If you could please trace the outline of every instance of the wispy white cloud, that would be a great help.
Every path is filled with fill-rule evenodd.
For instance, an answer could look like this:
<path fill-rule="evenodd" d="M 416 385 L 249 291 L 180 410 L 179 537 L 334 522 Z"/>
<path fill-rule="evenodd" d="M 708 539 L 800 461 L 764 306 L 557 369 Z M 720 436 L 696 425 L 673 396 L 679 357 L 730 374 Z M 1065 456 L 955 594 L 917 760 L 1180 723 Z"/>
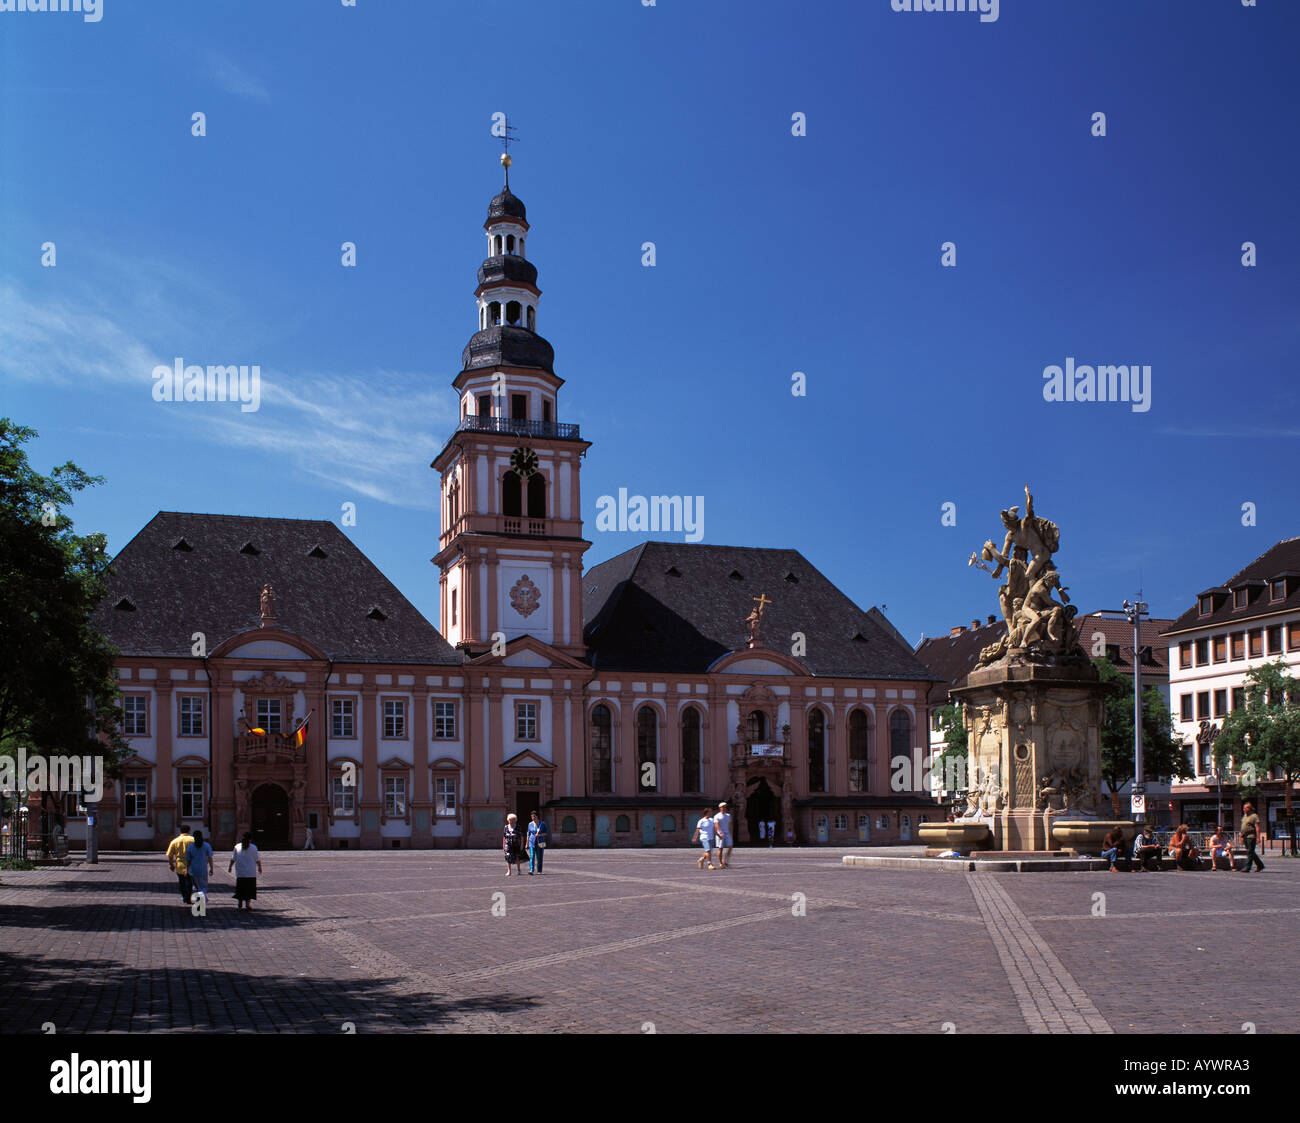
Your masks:
<path fill-rule="evenodd" d="M 139 435 L 142 410 L 149 410 L 147 425 L 183 430 L 187 440 L 199 440 L 220 448 L 242 447 L 281 475 L 286 465 L 343 489 L 343 498 L 365 497 L 401 507 L 427 510 L 436 508 L 437 484 L 427 466 L 437 451 L 436 440 L 457 420 L 453 396 L 446 390 L 448 380 L 426 372 L 367 371 L 344 374 L 260 369 L 260 409 L 245 414 L 233 403 L 159 403 L 152 399 L 154 367 L 174 365 L 175 351 L 161 348 L 123 325 L 143 321 L 156 339 L 173 338 L 184 313 L 126 285 L 110 294 L 86 293 L 85 299 L 35 300 L 14 283 L 0 280 L 0 379 L 106 393 L 105 421 L 113 417 L 128 396 L 132 434 Z M 254 364 L 255 357 L 221 354 L 212 361 Z M 185 361 L 203 361 L 186 353 Z"/>
<path fill-rule="evenodd" d="M 252 100 L 269 103 L 271 99 L 269 91 L 262 79 L 251 73 L 239 63 L 227 56 L 214 52 L 210 54 L 211 76 L 217 86 L 229 93 Z"/>

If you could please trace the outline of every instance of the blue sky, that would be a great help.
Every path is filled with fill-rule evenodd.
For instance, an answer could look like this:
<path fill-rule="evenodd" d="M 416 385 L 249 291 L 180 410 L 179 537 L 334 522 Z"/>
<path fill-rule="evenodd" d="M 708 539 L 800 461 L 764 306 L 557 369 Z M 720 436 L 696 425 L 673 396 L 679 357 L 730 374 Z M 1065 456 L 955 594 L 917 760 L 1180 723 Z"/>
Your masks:
<path fill-rule="evenodd" d="M 1030 481 L 1041 513 L 1063 527 L 1058 567 L 1081 609 L 1115 606 L 1142 583 L 1154 613 L 1172 616 L 1279 539 L 1300 533 L 1294 471 L 1298 416 L 1297 41 L 1300 7 L 1290 0 L 1003 1 L 994 23 L 968 13 L 894 13 L 888 0 L 477 0 L 185 4 L 106 0 L 99 23 L 72 13 L 0 13 L 0 411 L 41 431 L 30 453 L 42 471 L 70 457 L 108 482 L 76 503 L 79 528 L 106 530 L 116 551 L 159 509 L 337 519 L 345 502 L 359 505 L 353 540 L 437 623 L 437 483 L 427 465 L 453 429 L 460 351 L 477 326 L 473 292 L 487 202 L 501 184 L 490 117 L 503 110 L 519 130 L 511 185 L 527 205 L 543 293 L 538 319 L 565 381 L 558 413 L 593 442 L 582 475 L 591 565 L 634 545 L 642 536 L 595 531 L 596 499 L 618 491 L 705 497 L 705 542 L 797 548 L 861 605 L 881 604 L 910 641 L 997 610 L 994 582 L 965 564 Z M 152 368 L 175 360 L 261 366 L 262 407 L 154 402 Z M 1043 369 L 1066 362 L 1151 365 L 1151 405 L 1044 401 Z M 357 243 L 358 267 L 340 266 L 342 242 Z M 956 243 L 956 267 L 940 266 L 942 242 Z M 1241 266 L 1243 241 L 1257 243 L 1256 267 Z M 792 372 L 807 374 L 807 397 L 791 395 Z M 193 112 L 206 113 L 207 136 L 191 136 Z M 57 265 L 41 266 L 42 243 L 55 242 Z M 641 265 L 643 242 L 656 243 L 656 267 Z M 1106 113 L 1106 137 L 1090 135 L 1095 111 Z M 941 525 L 943 503 L 956 504 L 956 527 Z"/>

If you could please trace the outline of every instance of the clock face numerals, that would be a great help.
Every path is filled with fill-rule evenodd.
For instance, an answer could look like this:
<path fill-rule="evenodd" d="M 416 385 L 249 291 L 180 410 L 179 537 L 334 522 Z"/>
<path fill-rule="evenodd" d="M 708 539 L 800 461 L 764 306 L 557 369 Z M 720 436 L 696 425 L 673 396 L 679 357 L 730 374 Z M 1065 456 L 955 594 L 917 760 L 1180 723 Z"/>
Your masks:
<path fill-rule="evenodd" d="M 514 450 L 510 457 L 511 466 L 523 476 L 529 476 L 537 470 L 538 464 L 537 454 L 530 448 L 521 447 Z"/>

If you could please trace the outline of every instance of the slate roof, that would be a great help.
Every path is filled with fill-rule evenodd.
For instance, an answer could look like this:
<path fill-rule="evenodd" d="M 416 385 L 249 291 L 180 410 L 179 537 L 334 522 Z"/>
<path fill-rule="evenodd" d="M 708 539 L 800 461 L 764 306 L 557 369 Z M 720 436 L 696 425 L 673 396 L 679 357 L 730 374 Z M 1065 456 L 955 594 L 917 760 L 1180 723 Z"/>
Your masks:
<path fill-rule="evenodd" d="M 510 366 L 534 368 L 553 373 L 554 351 L 550 343 L 541 336 L 528 329 L 511 325 L 492 325 L 473 334 L 462 353 L 462 369 L 466 370 L 499 366 Z"/>
<path fill-rule="evenodd" d="M 597 670 L 703 673 L 722 655 L 747 646 L 745 620 L 760 593 L 769 597 L 761 634 L 775 649 L 789 651 L 791 633 L 803 632 L 808 645 L 802 660 L 816 676 L 930 681 L 933 677 L 879 611 L 863 612 L 796 550 L 720 546 L 649 541 L 590 569 L 583 577 L 585 635 L 591 661 Z"/>
<path fill-rule="evenodd" d="M 1245 621 L 1282 612 L 1300 611 L 1300 537 L 1280 541 L 1222 584 L 1201 592 L 1217 594 L 1215 611 L 1206 616 L 1199 615 L 1199 599 L 1173 622 L 1166 635 L 1187 630 L 1238 624 Z M 1287 597 L 1281 601 L 1271 601 L 1269 584 L 1272 579 L 1287 576 Z M 1231 590 L 1249 585 L 1249 602 L 1245 608 L 1233 610 Z"/>
<path fill-rule="evenodd" d="M 934 705 L 948 704 L 950 689 L 962 684 L 969 672 L 975 668 L 982 649 L 999 641 L 1006 633 L 1006 623 L 999 618 L 992 623 L 985 623 L 976 628 L 964 627 L 955 637 L 951 634 L 924 639 L 916 649 L 916 656 L 940 681 L 930 689 L 929 700 Z"/>
<path fill-rule="evenodd" d="M 492 199 L 489 206 L 488 219 L 489 223 L 502 217 L 515 217 L 526 221 L 526 208 L 523 202 L 516 196 L 507 187 Z"/>
<path fill-rule="evenodd" d="M 269 582 L 276 595 L 276 626 L 318 646 L 334 661 L 416 664 L 461 664 L 462 657 L 333 522 L 160 511 L 113 559 L 108 594 L 95 613 L 95 623 L 126 656 L 191 656 L 191 633 L 204 632 L 209 653 L 233 635 L 260 626 L 260 591 Z M 114 607 L 125 597 L 135 611 Z M 376 607 L 385 619 L 369 618 Z"/>

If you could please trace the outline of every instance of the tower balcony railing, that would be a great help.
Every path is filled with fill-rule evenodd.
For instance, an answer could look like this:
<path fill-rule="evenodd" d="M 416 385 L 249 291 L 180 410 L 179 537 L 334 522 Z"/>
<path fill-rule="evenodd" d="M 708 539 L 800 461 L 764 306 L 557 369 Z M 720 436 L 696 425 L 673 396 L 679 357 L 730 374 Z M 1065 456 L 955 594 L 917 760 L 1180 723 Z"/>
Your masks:
<path fill-rule="evenodd" d="M 477 415 L 462 416 L 456 432 L 466 431 L 489 432 L 532 437 L 544 437 L 576 440 L 580 439 L 579 424 Z"/>

